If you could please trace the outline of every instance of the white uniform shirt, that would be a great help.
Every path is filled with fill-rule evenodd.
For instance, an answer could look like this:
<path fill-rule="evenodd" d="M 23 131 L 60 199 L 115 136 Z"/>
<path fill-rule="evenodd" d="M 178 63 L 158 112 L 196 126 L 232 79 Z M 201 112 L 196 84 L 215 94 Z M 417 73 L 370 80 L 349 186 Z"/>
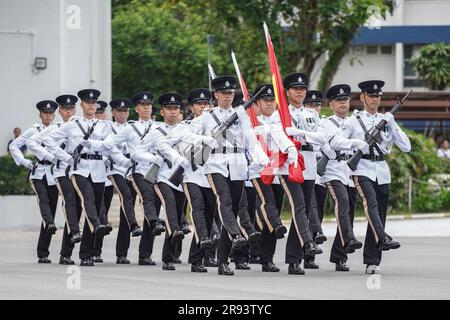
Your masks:
<path fill-rule="evenodd" d="M 231 148 L 236 147 L 243 150 L 246 148 L 253 160 L 257 163 L 265 159 L 267 160 L 267 156 L 261 148 L 257 140 L 249 119 L 246 113 L 242 112 L 242 116 L 226 130 L 226 138 L 220 139 L 218 150 L 220 150 L 224 147 Z M 248 179 L 248 164 L 244 152 L 234 153 L 225 153 L 219 152 L 210 155 L 204 166 L 204 174 L 219 173 L 225 177 L 229 177 L 232 181 L 240 180 L 244 181 Z M 233 108 L 225 109 L 217 107 L 203 113 L 201 124 L 201 133 L 205 135 L 211 136 L 213 132 L 219 125 L 212 115 L 213 112 L 221 124 L 228 119 L 232 114 L 236 113 L 236 109 Z"/>
<path fill-rule="evenodd" d="M 449 158 L 450 158 L 450 149 L 445 150 L 441 148 L 439 150 L 438 148 L 437 155 L 438 157 Z"/>
<path fill-rule="evenodd" d="M 79 127 L 76 121 L 78 121 L 86 133 L 97 121 L 97 123 L 90 137 L 94 140 L 105 140 L 111 132 L 111 128 L 108 121 L 93 119 L 87 119 L 83 117 L 74 116 L 67 122 L 44 137 L 44 145 L 46 145 L 48 151 L 55 155 L 57 159 L 66 162 L 71 158 L 71 155 L 83 139 L 85 134 Z M 77 174 L 87 178 L 91 176 L 93 183 L 103 183 L 106 179 L 106 169 L 104 160 L 95 160 L 81 159 L 81 157 L 76 169 L 72 168 L 71 174 Z M 55 142 L 67 139 L 68 145 L 66 149 L 64 150 Z M 100 154 L 89 148 L 84 147 L 81 154 Z"/>
<path fill-rule="evenodd" d="M 365 111 L 355 111 L 353 115 L 346 119 L 333 140 L 331 140 L 330 145 L 332 148 L 340 150 L 351 150 L 352 141 L 349 139 L 356 139 L 365 140 L 365 133 L 356 117 L 359 115 L 369 133 L 381 120 L 386 119 L 385 114 L 377 113 L 373 115 Z M 365 176 L 380 185 L 391 183 L 391 175 L 389 167 L 386 161 L 373 161 L 366 159 L 361 159 L 355 172 L 351 171 L 352 175 Z M 384 154 L 390 154 L 392 149 L 393 144 L 397 145 L 403 152 L 409 152 L 411 148 L 410 140 L 397 124 L 394 122 L 387 125 L 385 131 L 380 134 L 383 140 L 379 147 Z M 373 154 L 378 155 L 376 148 Z"/>
<path fill-rule="evenodd" d="M 28 129 L 21 135 L 11 142 L 9 146 L 10 153 L 14 160 L 17 165 L 25 165 L 27 161 L 20 149 L 22 146 L 26 145 L 27 141 L 34 135 L 46 129 L 46 127 L 41 123 L 35 123 L 32 127 Z M 51 172 L 50 165 L 43 165 L 36 163 L 34 173 L 30 173 L 30 179 L 42 180 L 45 175 L 47 180 L 48 185 L 55 185 L 54 177 Z M 39 159 L 42 160 L 51 160 L 49 159 Z M 29 150 L 33 153 L 33 150 Z"/>
<path fill-rule="evenodd" d="M 335 158 L 329 160 L 324 175 L 320 178 L 320 182 L 323 184 L 333 180 L 339 180 L 345 185 L 352 187 L 354 187 L 353 181 L 350 177 L 352 171 L 348 166 L 346 160 L 339 161 Z M 334 137 L 337 133 L 345 120 L 335 115 L 334 116 L 322 118 L 319 123 L 319 127 L 323 130 L 328 134 L 328 141 Z M 350 155 L 354 153 L 350 151 L 344 151 L 334 150 L 339 153 L 343 155 L 345 154 Z M 334 120 L 339 126 L 339 127 L 333 122 Z"/>
<path fill-rule="evenodd" d="M 292 120 L 292 126 L 299 129 L 306 131 L 305 137 L 293 137 L 298 141 L 299 141 L 304 145 L 305 143 L 320 146 L 326 143 L 326 133 L 317 131 L 319 120 L 319 114 L 314 110 L 302 107 L 296 108 L 289 104 L 289 108 Z M 305 180 L 316 180 L 317 172 L 317 161 L 315 151 L 300 151 L 304 158 L 305 168 L 303 175 Z"/>

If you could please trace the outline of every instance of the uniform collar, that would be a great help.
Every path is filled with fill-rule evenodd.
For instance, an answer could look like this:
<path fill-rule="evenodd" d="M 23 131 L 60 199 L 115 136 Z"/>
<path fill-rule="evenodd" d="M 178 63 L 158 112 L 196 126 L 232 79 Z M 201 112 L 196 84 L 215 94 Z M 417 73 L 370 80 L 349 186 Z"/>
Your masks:
<path fill-rule="evenodd" d="M 362 113 L 368 118 L 370 119 L 377 118 L 381 115 L 378 112 L 374 114 L 373 115 L 368 112 L 365 109 Z"/>
<path fill-rule="evenodd" d="M 332 115 L 331 118 L 332 118 L 340 124 L 341 124 L 349 117 L 342 118 L 335 115 Z"/>
<path fill-rule="evenodd" d="M 138 122 L 142 124 L 152 124 L 152 120 L 151 119 L 147 120 L 145 120 L 139 119 Z"/>
<path fill-rule="evenodd" d="M 222 114 L 229 114 L 233 112 L 234 110 L 235 109 L 231 107 L 227 109 L 224 109 L 220 107 L 217 108 L 219 113 Z"/>
<path fill-rule="evenodd" d="M 297 108 L 295 107 L 291 104 L 289 105 L 289 109 L 291 112 L 302 111 L 303 111 L 304 107 L 302 104 L 301 106 Z"/>

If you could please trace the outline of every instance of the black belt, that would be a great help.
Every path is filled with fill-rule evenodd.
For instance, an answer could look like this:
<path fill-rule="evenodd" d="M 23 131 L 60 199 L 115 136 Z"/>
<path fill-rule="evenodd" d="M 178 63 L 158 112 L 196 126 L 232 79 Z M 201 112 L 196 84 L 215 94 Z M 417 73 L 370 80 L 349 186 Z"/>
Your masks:
<path fill-rule="evenodd" d="M 41 165 L 52 165 L 53 163 L 49 161 L 45 160 L 41 160 L 43 161 L 38 161 L 38 164 Z"/>
<path fill-rule="evenodd" d="M 344 154 L 336 153 L 336 159 L 334 160 L 341 161 L 346 161 L 350 159 L 351 157 L 350 155 L 346 154 Z"/>
<path fill-rule="evenodd" d="M 313 148 L 313 146 L 309 144 L 302 144 L 300 150 L 303 151 L 312 151 L 310 152 L 314 151 Z"/>
<path fill-rule="evenodd" d="M 365 154 L 362 156 L 362 160 L 363 159 L 369 160 L 373 162 L 380 161 L 385 161 L 385 156 L 383 155 L 375 155 Z"/>
<path fill-rule="evenodd" d="M 103 158 L 103 156 L 102 155 L 94 154 L 81 154 L 80 157 L 81 159 L 88 160 L 102 160 Z"/>
<path fill-rule="evenodd" d="M 129 159 L 131 158 L 129 157 L 131 157 L 129 153 L 128 154 L 124 154 L 125 157 Z"/>
<path fill-rule="evenodd" d="M 245 149 L 234 146 L 236 147 L 225 147 L 213 149 L 211 153 L 214 154 L 221 154 L 238 153 L 243 153 Z"/>

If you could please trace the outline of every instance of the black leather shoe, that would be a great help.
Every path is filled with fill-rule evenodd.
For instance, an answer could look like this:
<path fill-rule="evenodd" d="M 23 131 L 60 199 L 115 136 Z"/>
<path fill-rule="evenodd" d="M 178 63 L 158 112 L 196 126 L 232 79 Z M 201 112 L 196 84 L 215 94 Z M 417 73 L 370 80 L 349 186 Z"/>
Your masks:
<path fill-rule="evenodd" d="M 158 236 L 162 234 L 162 233 L 166 231 L 165 227 L 164 226 L 161 222 L 156 222 L 152 228 L 152 233 L 154 236 Z"/>
<path fill-rule="evenodd" d="M 301 263 L 290 263 L 288 269 L 288 274 L 295 275 L 304 275 L 305 273 L 305 272 L 302 268 L 300 264 Z"/>
<path fill-rule="evenodd" d="M 153 266 L 157 264 L 150 258 L 152 257 L 147 257 L 149 258 L 139 258 L 138 265 L 148 265 Z"/>
<path fill-rule="evenodd" d="M 355 238 L 346 243 L 344 249 L 348 252 L 346 253 L 355 252 L 356 249 L 358 249 L 362 248 L 363 244 Z"/>
<path fill-rule="evenodd" d="M 95 256 L 92 258 L 94 263 L 103 263 L 103 260 L 101 256 Z"/>
<path fill-rule="evenodd" d="M 249 259 L 249 264 L 261 264 L 261 258 L 258 256 L 251 255 Z"/>
<path fill-rule="evenodd" d="M 42 257 L 38 258 L 38 263 L 47 264 L 51 263 L 51 259 L 50 261 L 47 257 Z"/>
<path fill-rule="evenodd" d="M 206 268 L 200 263 L 195 263 L 191 265 L 191 272 L 202 273 L 203 273 L 207 272 L 207 268 Z"/>
<path fill-rule="evenodd" d="M 73 265 L 75 264 L 73 260 L 72 261 L 70 257 L 63 256 L 60 256 L 59 264 L 64 265 Z"/>
<path fill-rule="evenodd" d="M 239 263 L 235 263 L 235 269 L 238 270 L 249 270 L 251 269 L 250 266 L 248 266 L 247 262 L 241 262 Z"/>
<path fill-rule="evenodd" d="M 80 242 L 81 242 L 82 238 L 82 234 L 79 230 L 78 232 L 73 233 L 71 237 L 70 242 L 73 244 Z"/>
<path fill-rule="evenodd" d="M 181 226 L 181 229 L 185 235 L 191 233 L 191 230 L 188 224 L 187 223 L 183 223 Z"/>
<path fill-rule="evenodd" d="M 218 274 L 221 275 L 234 275 L 234 274 L 233 270 L 230 269 L 227 263 L 223 263 L 218 265 Z"/>
<path fill-rule="evenodd" d="M 172 235 L 171 243 L 174 245 L 177 245 L 181 243 L 185 236 L 182 230 L 176 230 Z"/>
<path fill-rule="evenodd" d="M 274 263 L 270 262 L 268 263 L 266 263 L 262 264 L 262 272 L 279 272 L 280 270 Z"/>
<path fill-rule="evenodd" d="M 142 228 L 138 225 L 136 225 L 132 227 L 131 234 L 132 237 L 136 237 L 141 236 L 142 232 Z"/>
<path fill-rule="evenodd" d="M 388 236 L 386 236 L 381 240 L 380 240 L 377 246 L 378 249 L 381 250 L 386 251 L 392 249 L 396 249 L 400 248 L 400 243 L 391 239 L 390 240 Z"/>
<path fill-rule="evenodd" d="M 316 261 L 312 260 L 304 260 L 304 269 L 319 269 L 319 265 L 314 262 Z"/>
<path fill-rule="evenodd" d="M 200 241 L 200 248 L 201 250 L 206 249 L 210 249 L 214 247 L 214 245 L 210 238 L 208 236 L 204 236 Z"/>
<path fill-rule="evenodd" d="M 217 247 L 220 239 L 220 235 L 216 233 L 213 233 L 211 236 L 211 240 L 213 243 L 214 247 Z"/>
<path fill-rule="evenodd" d="M 234 239 L 232 241 L 232 250 L 244 247 L 247 243 L 247 240 L 243 237 L 240 235 L 236 235 Z"/>
<path fill-rule="evenodd" d="M 176 269 L 173 263 L 171 262 L 166 262 L 168 263 L 162 262 L 162 270 L 172 271 L 176 270 Z"/>
<path fill-rule="evenodd" d="M 121 257 L 117 257 L 116 262 L 116 264 L 130 264 L 130 260 L 128 260 L 126 256 L 119 256 Z"/>
<path fill-rule="evenodd" d="M 279 225 L 275 227 L 273 232 L 276 238 L 276 239 L 280 239 L 284 238 L 284 236 L 287 232 L 287 230 L 286 226 L 283 225 Z"/>
<path fill-rule="evenodd" d="M 57 228 L 55 224 L 55 223 L 52 222 L 48 224 L 47 228 L 47 232 L 50 234 L 55 234 L 57 230 Z"/>
<path fill-rule="evenodd" d="M 105 225 L 106 229 L 106 234 L 104 235 L 109 235 L 113 230 L 113 228 L 111 224 L 110 223 L 106 223 Z"/>
<path fill-rule="evenodd" d="M 207 256 L 209 257 L 205 257 L 203 261 L 203 265 L 206 267 L 218 267 L 218 263 L 217 262 L 212 256 Z"/>
<path fill-rule="evenodd" d="M 175 258 L 173 262 L 175 264 L 182 264 L 182 260 L 179 258 Z"/>
<path fill-rule="evenodd" d="M 260 241 L 262 236 L 262 233 L 258 231 L 254 231 L 248 236 L 249 238 L 248 240 L 249 242 L 252 247 L 259 246 Z"/>
<path fill-rule="evenodd" d="M 103 236 L 107 234 L 108 233 L 106 225 L 98 225 L 95 229 L 95 236 L 100 236 L 104 235 Z"/>
<path fill-rule="evenodd" d="M 313 256 L 316 254 L 321 254 L 323 253 L 322 249 L 320 249 L 314 241 L 308 241 L 304 246 L 304 252 L 305 256 Z"/>
<path fill-rule="evenodd" d="M 337 271 L 344 272 L 348 272 L 350 270 L 348 266 L 347 267 L 346 262 L 340 261 L 339 262 L 335 264 L 335 270 Z"/>
<path fill-rule="evenodd" d="M 314 238 L 314 242 L 317 244 L 321 244 L 325 242 L 326 240 L 327 242 L 327 237 L 324 235 L 322 231 L 321 231 L 317 232 L 317 233 Z"/>
<path fill-rule="evenodd" d="M 81 259 L 80 262 L 80 266 L 94 266 L 94 263 L 92 259 L 90 258 L 86 258 L 88 259 Z"/>

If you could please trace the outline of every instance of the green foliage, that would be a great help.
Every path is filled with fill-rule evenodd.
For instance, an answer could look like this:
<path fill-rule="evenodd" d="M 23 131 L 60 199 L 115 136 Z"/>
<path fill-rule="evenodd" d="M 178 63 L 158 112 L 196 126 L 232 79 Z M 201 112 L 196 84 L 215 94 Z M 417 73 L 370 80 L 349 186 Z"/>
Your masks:
<path fill-rule="evenodd" d="M 434 90 L 443 90 L 450 85 L 450 45 L 443 43 L 437 43 L 425 46 L 421 48 L 419 56 L 411 60 L 412 65 L 421 78 L 423 78 L 429 89 Z"/>
<path fill-rule="evenodd" d="M 22 166 L 17 166 L 11 156 L 6 156 L 0 157 L 0 195 L 29 195 L 34 194 L 31 187 L 28 179 L 28 175 L 29 171 Z"/>

